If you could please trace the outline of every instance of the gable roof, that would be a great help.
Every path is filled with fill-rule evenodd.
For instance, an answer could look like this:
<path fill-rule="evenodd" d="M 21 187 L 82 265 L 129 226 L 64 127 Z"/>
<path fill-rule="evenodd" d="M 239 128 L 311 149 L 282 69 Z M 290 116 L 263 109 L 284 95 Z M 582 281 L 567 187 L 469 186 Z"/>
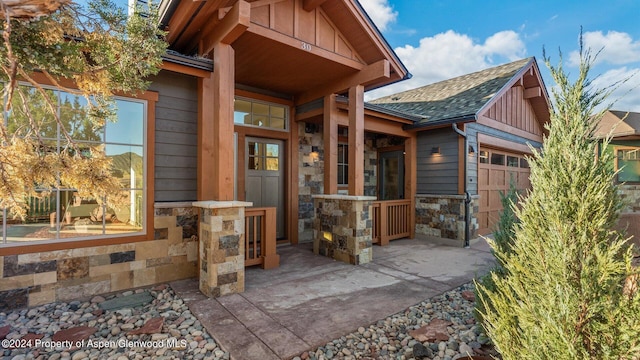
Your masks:
<path fill-rule="evenodd" d="M 369 102 L 379 106 L 424 118 L 417 125 L 426 125 L 448 121 L 466 121 L 475 120 L 480 111 L 489 103 L 515 78 L 535 63 L 535 59 L 531 57 L 513 62 L 446 80 L 414 89 L 376 99 Z"/>
<path fill-rule="evenodd" d="M 615 110 L 610 110 L 605 113 L 599 123 L 596 129 L 596 137 L 601 138 L 605 138 L 612 130 L 612 135 L 614 139 L 625 140 L 636 140 L 640 139 L 640 113 L 634 112 L 619 111 Z"/>

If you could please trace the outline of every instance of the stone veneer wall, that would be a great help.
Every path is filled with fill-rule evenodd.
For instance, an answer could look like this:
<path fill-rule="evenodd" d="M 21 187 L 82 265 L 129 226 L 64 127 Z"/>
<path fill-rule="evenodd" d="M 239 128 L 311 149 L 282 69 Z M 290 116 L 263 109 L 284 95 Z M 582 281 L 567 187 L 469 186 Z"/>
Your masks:
<path fill-rule="evenodd" d="M 314 237 L 314 253 L 332 258 L 347 263 L 356 265 L 370 262 L 373 256 L 372 241 L 372 229 L 371 208 L 372 202 L 375 198 L 363 196 L 327 195 L 314 196 L 316 211 Z"/>
<path fill-rule="evenodd" d="M 60 250 L 0 257 L 0 309 L 9 309 L 35 306 L 51 302 L 91 296 L 92 295 L 193 277 L 197 276 L 198 232 L 198 209 L 192 207 L 190 203 L 160 203 L 155 205 L 154 224 L 154 240 L 122 244 Z"/>
<path fill-rule="evenodd" d="M 444 243 L 449 243 L 453 245 L 460 246 L 464 245 L 465 231 L 465 195 L 416 195 L 416 223 L 415 228 L 416 236 L 420 235 L 444 239 Z M 479 208 L 479 196 L 472 196 L 470 207 L 470 239 L 476 238 L 478 228 L 477 215 Z"/>
<path fill-rule="evenodd" d="M 625 184 L 621 184 L 619 188 L 619 192 L 622 196 L 623 200 L 627 202 L 627 205 L 623 208 L 622 213 L 635 212 L 640 212 L 640 185 Z"/>
<path fill-rule="evenodd" d="M 305 123 L 300 123 L 298 127 L 299 157 L 298 185 L 299 189 L 298 194 L 298 243 L 313 242 L 314 210 L 314 203 L 312 195 L 322 194 L 324 190 L 323 184 L 324 178 L 324 152 L 322 130 L 322 126 L 315 125 L 315 132 L 307 132 Z"/>
<path fill-rule="evenodd" d="M 298 216 L 298 239 L 300 243 L 313 241 L 314 213 L 314 204 L 312 196 L 324 193 L 324 157 L 323 126 L 314 124 L 314 132 L 307 132 L 304 122 L 299 124 L 298 131 L 299 153 L 300 153 L 298 165 L 299 169 L 298 176 L 299 195 Z M 364 196 L 377 196 L 377 166 L 378 158 L 377 147 L 388 146 L 389 141 L 385 138 L 377 139 L 374 134 L 365 133 L 364 166 Z M 338 189 L 339 194 L 347 195 L 348 189 Z"/>

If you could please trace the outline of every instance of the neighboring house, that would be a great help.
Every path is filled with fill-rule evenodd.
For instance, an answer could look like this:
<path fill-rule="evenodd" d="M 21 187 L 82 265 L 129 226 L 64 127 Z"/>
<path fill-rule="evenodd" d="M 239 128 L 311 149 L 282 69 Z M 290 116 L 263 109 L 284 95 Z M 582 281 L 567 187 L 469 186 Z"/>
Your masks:
<path fill-rule="evenodd" d="M 129 204 L 121 209 L 99 209 L 94 199 L 78 199 L 73 189 L 58 189 L 46 198 L 32 199 L 27 221 L 15 221 L 6 212 L 2 218 L 3 234 L 0 240 L 0 309 L 30 306 L 179 279 L 200 276 L 200 289 L 211 297 L 244 290 L 244 265 L 260 263 L 266 267 L 278 266 L 271 237 L 287 244 L 313 240 L 316 252 L 355 264 L 372 260 L 371 242 L 385 243 L 392 236 L 413 236 L 413 222 L 416 146 L 415 133 L 405 129 L 420 118 L 364 103 L 364 91 L 402 80 L 411 76 L 356 0 L 195 1 L 187 0 L 165 0 L 161 2 L 162 25 L 168 30 L 169 51 L 164 58 L 163 70 L 152 78 L 149 90 L 135 97 L 118 97 L 118 121 L 96 131 L 80 126 L 75 140 L 104 143 Z M 70 94 L 55 89 L 62 117 L 82 123 L 83 102 Z M 56 144 L 60 136 L 56 128 L 46 135 Z M 388 222 L 393 224 L 394 234 L 378 230 Z M 34 75 L 45 86 L 50 84 L 44 76 Z M 389 201 L 373 203 L 377 196 Z"/>
<path fill-rule="evenodd" d="M 611 136 L 611 140 L 605 151 L 612 151 L 614 156 L 614 168 L 618 173 L 615 180 L 619 185 L 620 192 L 626 204 L 621 213 L 620 228 L 627 230 L 628 234 L 634 236 L 633 240 L 640 248 L 640 113 L 611 110 L 604 114 L 596 130 L 596 137 L 601 138 Z"/>
<path fill-rule="evenodd" d="M 531 153 L 529 146 L 540 148 L 543 138 L 544 124 L 549 121 L 549 99 L 535 58 L 528 58 L 377 99 L 370 103 L 389 109 L 421 117 L 410 129 L 417 132 L 416 234 L 447 239 L 449 243 L 466 244 L 478 234 L 490 234 L 502 208 L 500 194 L 508 189 L 512 180 L 520 190 L 529 187 L 529 169 L 525 156 Z"/>

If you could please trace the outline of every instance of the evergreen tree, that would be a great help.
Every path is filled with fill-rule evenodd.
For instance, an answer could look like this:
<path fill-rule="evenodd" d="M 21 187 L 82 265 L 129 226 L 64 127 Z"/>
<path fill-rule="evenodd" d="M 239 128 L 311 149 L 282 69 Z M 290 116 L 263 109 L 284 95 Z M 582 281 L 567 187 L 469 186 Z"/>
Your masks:
<path fill-rule="evenodd" d="M 545 62 L 558 86 L 553 89 L 555 100 L 542 151 L 535 151 L 530 162 L 532 190 L 515 213 L 520 222 L 515 228 L 515 239 L 510 254 L 497 246 L 492 247 L 505 268 L 505 276 L 493 275 L 494 290 L 478 284 L 484 329 L 504 359 L 638 359 L 640 355 L 640 293 L 637 289 L 639 271 L 631 266 L 631 250 L 623 235 L 612 230 L 618 218 L 622 201 L 615 186 L 612 155 L 604 151 L 597 157 L 598 141 L 593 138 L 595 126 L 605 110 L 596 111 L 612 89 L 594 90 L 588 76 L 594 57 L 581 48 L 581 61 L 576 81 L 571 82 L 562 67 L 562 57 L 558 66 L 552 66 L 545 54 Z"/>

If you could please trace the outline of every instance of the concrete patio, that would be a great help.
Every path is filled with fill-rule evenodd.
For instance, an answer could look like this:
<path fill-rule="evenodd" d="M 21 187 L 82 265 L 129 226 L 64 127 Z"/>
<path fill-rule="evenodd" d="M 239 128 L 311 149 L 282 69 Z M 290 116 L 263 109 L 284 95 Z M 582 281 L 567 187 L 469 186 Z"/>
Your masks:
<path fill-rule="evenodd" d="M 468 249 L 448 247 L 424 241 L 407 239 L 394 241 L 387 247 L 374 246 L 374 262 L 356 267 L 313 254 L 311 244 L 278 247 L 282 266 L 272 270 L 248 268 L 245 274 L 245 292 L 213 299 L 205 297 L 198 289 L 198 282 L 194 279 L 174 282 L 170 285 L 186 303 L 191 311 L 220 345 L 231 353 L 233 359 L 287 359 L 391 315 L 419 302 L 457 287 L 486 272 L 493 264 L 493 258 L 486 243 L 480 239 Z"/>

